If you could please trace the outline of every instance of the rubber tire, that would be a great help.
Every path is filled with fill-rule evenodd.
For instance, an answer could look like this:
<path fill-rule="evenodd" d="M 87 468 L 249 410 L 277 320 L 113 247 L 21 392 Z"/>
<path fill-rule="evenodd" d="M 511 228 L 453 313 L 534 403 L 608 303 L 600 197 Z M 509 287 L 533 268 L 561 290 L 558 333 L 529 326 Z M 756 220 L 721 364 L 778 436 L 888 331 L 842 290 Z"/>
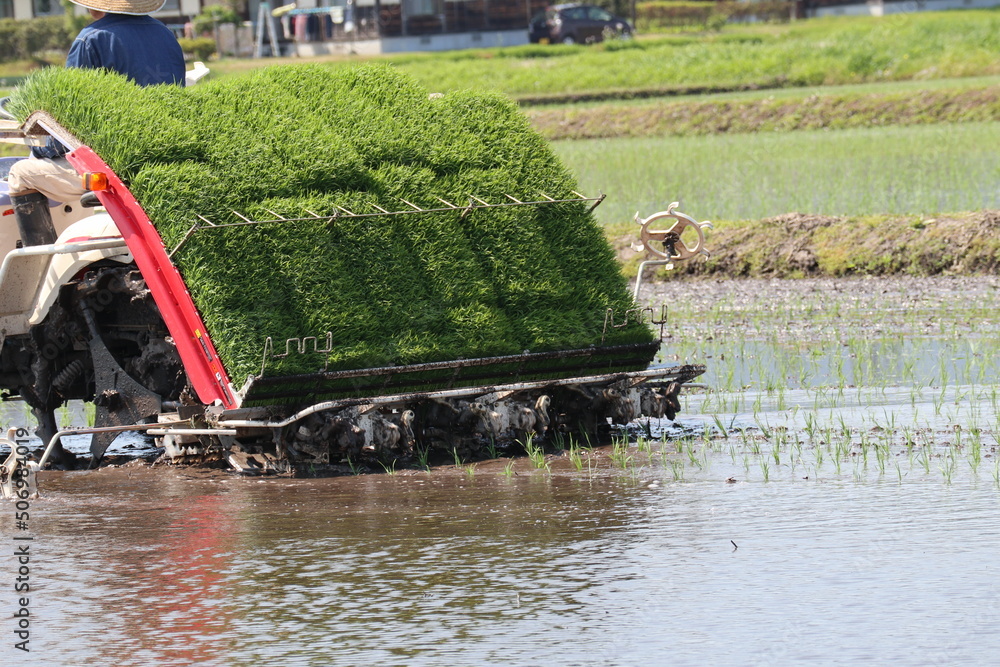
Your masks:
<path fill-rule="evenodd" d="M 561 43 L 565 45 L 572 45 L 576 43 L 576 42 L 575 38 L 571 35 L 566 35 L 566 36 L 562 38 Z"/>

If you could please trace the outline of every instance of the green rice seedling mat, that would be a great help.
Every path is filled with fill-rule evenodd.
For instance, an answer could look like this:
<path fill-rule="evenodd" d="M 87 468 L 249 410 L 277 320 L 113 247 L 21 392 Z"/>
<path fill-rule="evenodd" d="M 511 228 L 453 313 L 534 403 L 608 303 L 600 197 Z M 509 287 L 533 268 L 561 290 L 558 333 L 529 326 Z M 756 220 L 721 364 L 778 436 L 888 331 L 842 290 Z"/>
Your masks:
<path fill-rule="evenodd" d="M 633 303 L 612 250 L 584 201 L 463 210 L 468 201 L 500 202 L 578 199 L 575 181 L 513 103 L 499 94 L 468 91 L 434 95 L 388 65 L 370 65 L 336 69 L 314 66 L 273 66 L 185 89 L 173 86 L 139 87 L 117 74 L 94 70 L 48 69 L 32 75 L 14 91 L 11 109 L 21 117 L 44 109 L 105 160 L 127 184 L 156 227 L 182 273 L 231 378 L 238 387 L 250 376 L 277 378 L 326 372 L 582 348 L 651 343 L 653 334 L 640 322 L 616 329 L 605 326 L 608 307 L 622 315 Z M 285 350 L 285 340 L 313 338 L 323 341 L 324 353 L 267 354 L 265 348 Z M 412 208 L 413 215 L 366 215 Z M 416 209 L 442 209 L 442 201 L 457 208 L 421 214 Z M 646 365 L 632 357 L 626 370 Z"/>

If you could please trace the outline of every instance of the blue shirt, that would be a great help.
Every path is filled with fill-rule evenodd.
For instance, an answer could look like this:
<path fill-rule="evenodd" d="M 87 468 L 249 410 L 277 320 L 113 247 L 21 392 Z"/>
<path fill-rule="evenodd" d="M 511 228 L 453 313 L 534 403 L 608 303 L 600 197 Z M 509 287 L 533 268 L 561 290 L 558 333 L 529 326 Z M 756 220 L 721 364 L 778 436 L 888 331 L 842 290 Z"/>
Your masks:
<path fill-rule="evenodd" d="M 149 16 L 138 16 L 118 14 L 108 14 L 83 28 L 74 41 L 67 56 L 66 66 L 70 68 L 101 68 L 121 73 L 140 85 L 171 84 L 184 85 L 185 67 L 183 53 L 175 36 L 163 23 Z M 67 151 L 57 142 L 51 139 L 47 146 L 33 148 L 32 152 L 36 157 L 49 158 L 61 157 Z"/>

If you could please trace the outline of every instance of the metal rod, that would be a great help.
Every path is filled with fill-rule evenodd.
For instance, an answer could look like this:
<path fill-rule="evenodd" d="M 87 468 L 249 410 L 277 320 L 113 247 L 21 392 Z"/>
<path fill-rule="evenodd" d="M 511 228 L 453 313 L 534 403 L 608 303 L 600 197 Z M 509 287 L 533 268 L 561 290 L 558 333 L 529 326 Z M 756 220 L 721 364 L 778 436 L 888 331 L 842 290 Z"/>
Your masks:
<path fill-rule="evenodd" d="M 633 296 L 633 301 L 638 304 L 638 300 L 643 278 L 644 271 L 647 266 L 668 266 L 669 268 L 673 267 L 673 259 L 666 259 L 664 260 L 648 260 L 641 263 L 638 268 L 635 286 Z"/>
<path fill-rule="evenodd" d="M 39 469 L 43 469 L 56 443 L 60 441 L 63 436 L 70 435 L 82 435 L 100 433 L 139 431 L 161 428 L 177 425 L 188 424 L 189 422 L 183 421 L 164 423 L 128 425 L 120 426 L 96 427 L 61 430 L 54 434 L 47 445 L 42 457 L 39 462 Z"/>
<path fill-rule="evenodd" d="M 417 400 L 427 400 L 449 398 L 459 398 L 471 395 L 508 391 L 513 392 L 548 386 L 564 386 L 578 384 L 590 384 L 611 381 L 626 376 L 650 380 L 691 374 L 698 370 L 703 371 L 704 366 L 680 366 L 676 367 L 651 369 L 626 373 L 614 373 L 602 375 L 553 380 L 540 380 L 504 385 L 481 387 L 468 387 L 456 389 L 388 396 L 341 399 L 322 402 L 299 411 L 287 418 L 279 421 L 227 420 L 223 413 L 219 418 L 220 427 L 264 429 L 278 429 L 283 428 L 313 414 L 327 410 L 371 404 L 380 405 Z"/>
<path fill-rule="evenodd" d="M 168 258 L 172 260 L 176 252 L 178 252 L 180 249 L 190 238 L 199 227 L 200 225 L 196 222 L 187 232 L 181 240 L 168 254 Z"/>
<path fill-rule="evenodd" d="M 209 227 L 201 227 L 196 231 L 201 231 L 253 225 L 305 222 L 313 222 L 319 220 L 331 220 L 344 217 L 357 218 L 369 218 L 430 213 L 453 212 L 457 210 L 466 210 L 480 209 L 566 203 L 596 202 L 591 210 L 604 199 L 605 194 L 598 198 L 581 197 L 577 199 L 551 199 L 521 202 L 507 202 L 496 204 L 492 204 L 474 196 L 470 198 L 480 203 L 466 206 L 461 208 L 452 206 L 426 209 L 419 208 L 409 202 L 405 203 L 415 207 L 413 210 L 387 211 L 373 204 L 380 211 L 376 213 L 352 213 L 338 207 L 348 215 L 333 214 L 325 216 L 311 217 L 285 218 L 269 220 L 250 220 L 244 216 L 237 214 L 243 221 L 237 222 L 213 224 Z"/>
<path fill-rule="evenodd" d="M 94 241 L 83 241 L 72 243 L 54 244 L 35 246 L 30 246 L 10 251 L 6 256 L 0 266 L 0 285 L 4 282 L 10 265 L 15 258 L 30 256 L 51 256 L 63 254 L 69 254 L 94 250 L 117 248 L 127 248 L 125 241 L 120 236 L 113 239 Z"/>
<path fill-rule="evenodd" d="M 373 391 L 381 394 L 402 393 L 452 388 L 457 386 L 482 387 L 503 381 L 511 382 L 527 373 L 522 366 L 515 372 L 501 374 L 477 371 L 477 367 L 464 367 L 456 366 L 449 377 L 425 378 L 406 378 L 402 380 L 391 374 L 366 376 L 355 378 L 349 389 L 328 385 L 320 382 L 305 385 L 295 390 L 275 390 L 269 391 L 266 387 L 255 393 L 248 399 L 255 403 L 264 402 L 278 402 L 296 398 L 307 399 L 347 393 L 352 396 Z M 576 377 L 582 373 L 597 372 L 607 368 L 609 359 L 600 358 L 578 363 L 534 367 L 529 371 L 533 376 L 543 375 L 550 379 L 557 377 Z M 648 364 L 648 354 L 641 357 L 622 358 L 614 359 L 620 367 L 642 367 Z M 393 381 L 406 388 L 405 392 L 392 386 Z"/>
<path fill-rule="evenodd" d="M 165 428 L 163 429 L 148 429 L 147 434 L 156 436 L 177 435 L 219 435 L 236 436 L 239 432 L 234 428 L 229 429 L 223 428 L 189 428 L 173 429 Z"/>
<path fill-rule="evenodd" d="M 593 205 L 588 209 L 588 214 L 593 212 L 604 200 L 607 196 L 605 194 L 601 194 L 600 197 L 595 200 L 588 200 L 590 201 L 594 201 Z"/>
<path fill-rule="evenodd" d="M 640 343 L 601 347 L 576 348 L 549 352 L 540 352 L 488 357 L 480 357 L 450 361 L 427 362 L 402 366 L 389 366 L 328 372 L 320 374 L 325 379 L 344 379 L 378 375 L 408 373 L 420 373 L 428 371 L 454 368 L 490 366 L 557 359 L 568 359 L 580 357 L 615 357 L 635 351 L 644 351 L 651 346 L 656 347 L 655 343 Z M 255 384 L 267 385 L 271 382 L 281 384 L 297 376 L 283 376 L 276 378 L 255 378 Z M 265 351 L 267 347 L 269 339 L 265 339 Z M 272 350 L 272 357 L 278 357 Z"/>
<path fill-rule="evenodd" d="M 307 210 L 313 217 L 286 218 L 268 209 L 267 212 L 275 216 L 273 220 L 251 220 L 238 212 L 232 211 L 243 221 L 217 224 L 197 214 L 198 218 L 207 223 L 207 227 L 196 224 L 192 226 L 182 240 L 169 252 L 168 257 L 172 259 L 194 234 L 201 231 L 253 225 L 324 221 L 329 222 L 343 217 L 356 218 L 367 218 L 462 211 L 461 215 L 463 219 L 471 210 L 506 207 L 568 203 L 594 202 L 587 213 L 591 213 L 605 198 L 606 194 L 592 199 L 573 191 L 580 198 L 574 199 L 554 199 L 543 193 L 539 193 L 546 199 L 526 202 L 519 201 L 508 195 L 504 195 L 514 201 L 495 204 L 491 204 L 478 197 L 470 196 L 469 205 L 462 207 L 455 206 L 437 196 L 447 207 L 440 208 L 422 209 L 404 199 L 414 210 L 389 211 L 376 204 L 369 204 L 379 212 L 356 214 L 342 207 L 336 206 L 343 214 L 337 211 L 325 217 Z M 473 200 L 480 202 L 474 205 Z"/>

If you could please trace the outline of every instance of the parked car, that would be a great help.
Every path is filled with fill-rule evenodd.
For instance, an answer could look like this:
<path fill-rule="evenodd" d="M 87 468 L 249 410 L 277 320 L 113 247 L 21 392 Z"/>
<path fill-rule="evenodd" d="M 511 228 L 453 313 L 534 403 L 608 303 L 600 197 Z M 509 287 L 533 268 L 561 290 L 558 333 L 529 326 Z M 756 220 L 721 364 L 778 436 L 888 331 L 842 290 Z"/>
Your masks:
<path fill-rule="evenodd" d="M 631 37 L 634 29 L 628 20 L 614 15 L 599 6 L 572 3 L 555 5 L 536 15 L 529 24 L 529 42 L 534 43 L 561 43 L 565 44 L 598 42 L 603 40 L 608 33 L 624 37 Z"/>

